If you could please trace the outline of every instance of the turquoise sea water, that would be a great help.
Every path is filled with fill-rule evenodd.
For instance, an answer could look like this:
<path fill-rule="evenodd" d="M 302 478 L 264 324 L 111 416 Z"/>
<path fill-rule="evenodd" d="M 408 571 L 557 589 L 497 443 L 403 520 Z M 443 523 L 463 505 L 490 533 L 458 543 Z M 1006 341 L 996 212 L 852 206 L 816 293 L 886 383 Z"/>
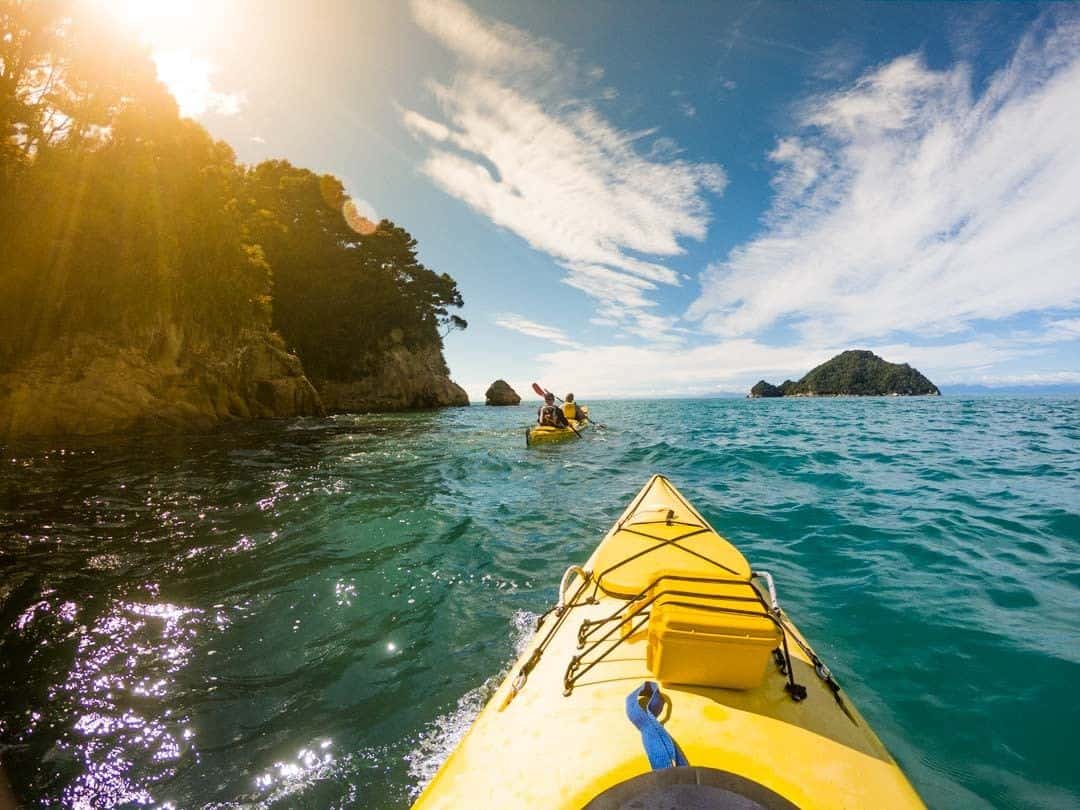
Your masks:
<path fill-rule="evenodd" d="M 1079 805 L 1080 677 L 1080 399 L 1026 398 L 723 400 L 593 403 L 593 413 L 610 427 L 570 444 L 525 449 L 522 429 L 533 409 L 476 407 L 441 412 L 241 425 L 206 436 L 4 448 L 0 472 L 0 757 L 16 795 L 30 806 L 405 807 L 474 717 L 538 614 L 551 604 L 565 565 L 583 560 L 650 473 L 663 471 L 756 565 L 774 572 L 782 602 L 933 807 L 1075 807 Z"/>

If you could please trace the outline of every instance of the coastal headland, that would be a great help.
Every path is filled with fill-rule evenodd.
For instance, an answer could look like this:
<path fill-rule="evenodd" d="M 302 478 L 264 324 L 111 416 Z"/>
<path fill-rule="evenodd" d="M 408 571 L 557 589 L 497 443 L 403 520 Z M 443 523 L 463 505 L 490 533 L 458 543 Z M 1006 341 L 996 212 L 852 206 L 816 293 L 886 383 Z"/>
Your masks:
<path fill-rule="evenodd" d="M 17 101 L 4 125 L 21 134 L 17 147 L 0 152 L 0 440 L 134 432 L 206 430 L 227 420 L 318 415 L 326 412 L 407 410 L 469 404 L 464 390 L 452 382 L 442 351 L 445 334 L 468 325 L 457 313 L 464 303 L 454 279 L 421 264 L 414 237 L 387 218 L 377 223 L 363 217 L 339 179 L 274 159 L 249 166 L 238 161 L 231 147 L 179 112 L 176 101 L 156 78 L 151 56 L 134 41 L 76 14 L 33 39 L 31 14 L 17 27 L 26 58 L 9 65 L 3 77 Z M 74 45 L 84 36 L 96 40 L 97 52 L 111 54 L 89 81 L 75 81 L 87 56 Z M 57 64 L 54 93 L 33 92 L 37 65 Z M 63 95 L 65 115 L 56 116 L 51 104 Z"/>

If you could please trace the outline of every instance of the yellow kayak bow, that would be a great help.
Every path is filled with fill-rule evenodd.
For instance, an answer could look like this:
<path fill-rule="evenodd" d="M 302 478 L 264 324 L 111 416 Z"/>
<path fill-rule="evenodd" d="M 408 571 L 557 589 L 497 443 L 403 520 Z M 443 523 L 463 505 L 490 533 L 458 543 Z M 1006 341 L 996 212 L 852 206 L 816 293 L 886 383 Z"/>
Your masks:
<path fill-rule="evenodd" d="M 740 552 L 709 525 L 665 477 L 656 475 L 643 488 L 583 566 L 572 566 L 564 576 L 557 605 L 542 618 L 535 637 L 467 734 L 417 800 L 415 808 L 602 808 L 672 806 L 735 808 L 919 808 L 924 806 L 902 771 L 776 601 L 771 575 L 753 570 Z M 658 750 L 674 751 L 678 766 L 651 769 Z"/>

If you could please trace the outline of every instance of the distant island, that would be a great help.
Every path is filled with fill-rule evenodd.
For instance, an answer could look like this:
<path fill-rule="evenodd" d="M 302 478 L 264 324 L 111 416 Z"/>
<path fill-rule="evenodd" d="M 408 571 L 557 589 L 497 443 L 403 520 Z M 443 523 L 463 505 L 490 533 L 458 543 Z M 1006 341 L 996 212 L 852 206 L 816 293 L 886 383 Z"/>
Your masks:
<path fill-rule="evenodd" d="M 792 396 L 810 397 L 821 396 L 893 396 L 940 395 L 940 390 L 923 374 L 909 365 L 890 363 L 868 350 L 847 350 L 814 368 L 797 382 L 787 380 L 777 387 L 763 380 L 752 386 L 749 398 L 762 398 Z"/>

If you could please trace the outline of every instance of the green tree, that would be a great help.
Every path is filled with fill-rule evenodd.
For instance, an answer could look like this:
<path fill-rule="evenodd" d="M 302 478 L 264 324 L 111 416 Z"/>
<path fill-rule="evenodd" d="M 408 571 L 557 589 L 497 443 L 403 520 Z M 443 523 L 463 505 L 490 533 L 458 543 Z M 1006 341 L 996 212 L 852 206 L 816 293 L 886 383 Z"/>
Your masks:
<path fill-rule="evenodd" d="M 437 274 L 418 262 L 415 239 L 406 231 L 386 219 L 373 227 L 354 228 L 346 215 L 348 200 L 341 182 L 335 178 L 292 166 L 286 161 L 264 161 L 249 172 L 248 222 L 253 238 L 262 245 L 273 271 L 274 325 L 299 354 L 309 372 L 323 378 L 346 380 L 375 372 L 386 349 L 398 341 L 410 346 L 441 345 L 440 329 L 451 327 L 464 328 L 467 322 L 449 311 L 464 304 L 455 282 L 446 274 Z"/>
<path fill-rule="evenodd" d="M 120 40 L 82 5 L 58 2 L 7 2 L 1 7 L 0 174 L 5 187 L 0 197 L 0 368 L 7 367 L 64 337 L 89 331 L 122 340 L 183 317 L 194 332 L 208 338 L 252 325 L 269 325 L 269 274 L 260 250 L 248 238 L 237 197 L 246 181 L 229 146 L 213 140 L 197 123 L 179 118 L 175 102 L 157 79 L 146 51 Z"/>
<path fill-rule="evenodd" d="M 435 273 L 419 262 L 415 239 L 388 220 L 375 226 L 353 216 L 341 181 L 275 160 L 244 168 L 227 145 L 214 140 L 195 122 L 180 118 L 175 101 L 158 81 L 146 50 L 121 38 L 91 6 L 69 0 L 0 0 L 0 372 L 74 334 L 96 334 L 127 345 L 148 345 L 168 327 L 181 323 L 186 339 L 202 343 L 227 342 L 243 330 L 278 328 L 315 376 L 346 380 L 376 371 L 389 345 L 441 346 L 441 331 L 467 325 L 453 310 L 463 306 L 456 284 L 448 275 Z"/>

